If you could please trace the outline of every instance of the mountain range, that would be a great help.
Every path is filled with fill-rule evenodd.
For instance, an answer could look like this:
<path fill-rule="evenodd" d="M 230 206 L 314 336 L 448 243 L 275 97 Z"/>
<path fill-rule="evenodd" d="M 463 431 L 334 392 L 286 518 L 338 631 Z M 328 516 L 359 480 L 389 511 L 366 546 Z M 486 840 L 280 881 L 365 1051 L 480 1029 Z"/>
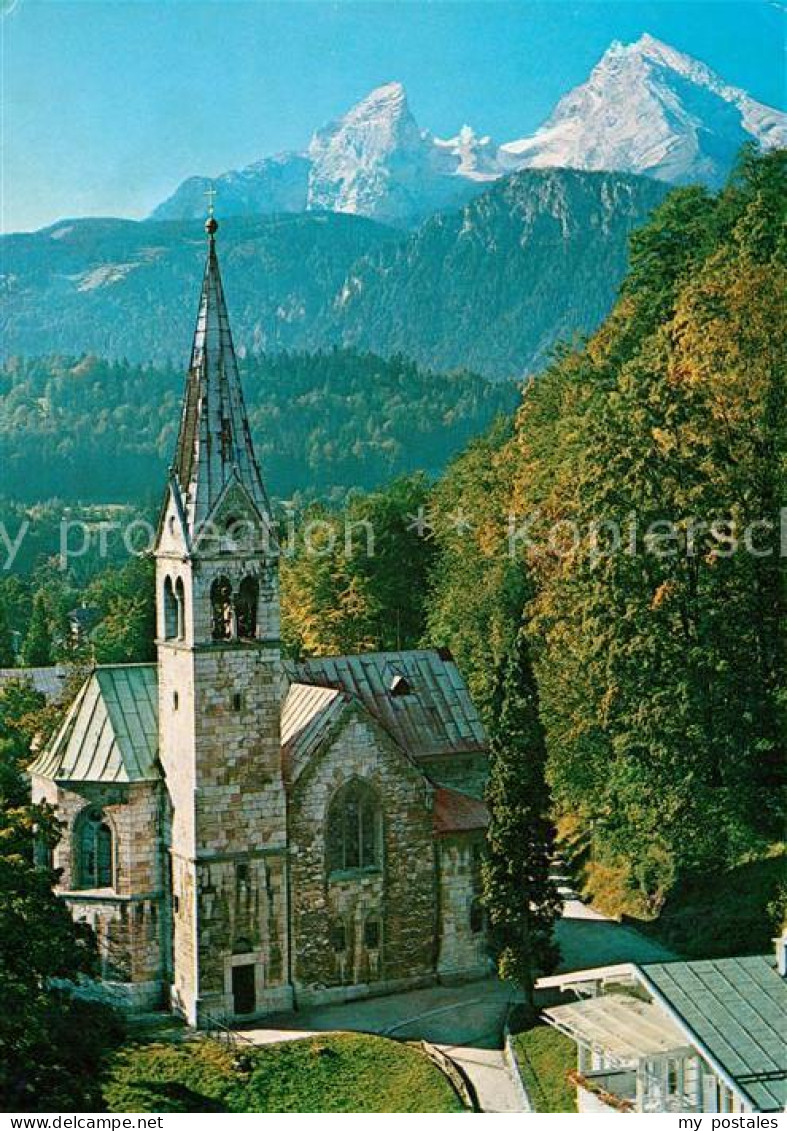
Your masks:
<path fill-rule="evenodd" d="M 751 139 L 766 148 L 787 146 L 787 114 L 757 102 L 744 91 L 729 84 L 701 62 L 646 34 L 634 44 L 612 43 L 584 83 L 565 94 L 536 133 L 501 144 L 465 125 L 454 138 L 439 138 L 417 124 L 401 82 L 379 86 L 341 118 L 316 130 L 307 151 L 276 154 L 214 179 L 192 176 L 153 211 L 151 219 L 188 219 L 204 215 L 206 187 L 216 185 L 223 216 L 324 210 L 361 215 L 387 223 L 413 225 L 432 213 L 464 203 L 502 176 L 524 168 L 563 167 L 644 174 L 672 184 L 700 181 L 716 188 L 726 177 L 742 144 Z"/>
<path fill-rule="evenodd" d="M 220 254 L 235 339 L 241 355 L 351 346 L 386 356 L 403 354 L 433 369 L 470 368 L 492 378 L 517 378 L 539 366 L 557 339 L 592 331 L 608 312 L 626 268 L 628 237 L 663 197 L 667 187 L 645 177 L 566 170 L 526 170 L 500 180 L 462 207 L 430 217 L 416 231 L 401 231 L 356 215 L 326 212 L 234 218 L 219 225 Z M 1 356 L 88 353 L 112 359 L 183 364 L 187 356 L 205 247 L 202 225 L 191 221 L 82 220 L 67 220 L 41 231 L 5 237 L 0 244 L 3 265 L 0 340 Z"/>

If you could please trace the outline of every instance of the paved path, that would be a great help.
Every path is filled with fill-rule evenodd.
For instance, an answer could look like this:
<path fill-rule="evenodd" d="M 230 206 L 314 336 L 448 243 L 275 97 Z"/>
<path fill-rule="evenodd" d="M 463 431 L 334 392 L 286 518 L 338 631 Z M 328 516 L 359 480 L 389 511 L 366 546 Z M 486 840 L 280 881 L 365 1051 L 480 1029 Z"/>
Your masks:
<path fill-rule="evenodd" d="M 243 1029 L 244 1035 L 257 1044 L 300 1039 L 325 1031 L 355 1031 L 413 1040 L 425 1040 L 439 1047 L 461 1066 L 474 1085 L 482 1112 L 523 1112 L 523 1108 L 502 1053 L 502 1027 L 513 993 L 512 988 L 494 978 L 457 986 L 432 986 L 406 993 L 310 1009 L 271 1018 L 265 1028 Z M 621 962 L 661 961 L 675 956 L 663 947 L 583 904 L 564 875 L 555 875 L 565 902 L 563 916 L 556 931 L 562 954 L 561 970 L 581 969 Z"/>
<path fill-rule="evenodd" d="M 582 902 L 566 876 L 558 874 L 554 876 L 564 901 L 563 916 L 556 928 L 556 937 L 561 949 L 560 972 L 587 969 L 597 966 L 628 962 L 642 963 L 667 961 L 676 958 L 675 954 L 660 944 L 606 916 Z"/>
<path fill-rule="evenodd" d="M 432 986 L 406 993 L 299 1011 L 297 1014 L 271 1018 L 265 1029 L 243 1029 L 243 1035 L 258 1044 L 301 1038 L 323 1031 L 358 1031 L 411 1040 L 425 1040 L 439 1047 L 463 1068 L 476 1090 L 483 1112 L 519 1112 L 522 1108 L 502 1052 L 502 1029 L 512 990 L 494 977 L 481 981 L 455 986 Z"/>

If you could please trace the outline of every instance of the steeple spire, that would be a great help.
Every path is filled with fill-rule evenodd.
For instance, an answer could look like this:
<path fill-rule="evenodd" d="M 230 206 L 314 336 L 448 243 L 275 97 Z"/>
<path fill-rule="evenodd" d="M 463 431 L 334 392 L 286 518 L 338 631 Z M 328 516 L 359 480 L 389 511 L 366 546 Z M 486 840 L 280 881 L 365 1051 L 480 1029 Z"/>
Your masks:
<path fill-rule="evenodd" d="M 269 517 L 270 509 L 253 446 L 226 306 L 216 250 L 217 219 L 213 216 L 212 200 L 205 227 L 208 237 L 208 249 L 173 472 L 180 492 L 182 509 L 191 535 L 199 531 L 233 477 L 242 484 L 261 516 Z"/>

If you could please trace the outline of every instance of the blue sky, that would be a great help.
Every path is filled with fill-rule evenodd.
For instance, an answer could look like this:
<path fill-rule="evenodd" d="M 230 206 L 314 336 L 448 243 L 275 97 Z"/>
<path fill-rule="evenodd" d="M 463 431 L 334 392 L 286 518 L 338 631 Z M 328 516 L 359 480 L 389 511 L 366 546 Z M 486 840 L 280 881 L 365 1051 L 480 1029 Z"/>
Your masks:
<path fill-rule="evenodd" d="M 189 174 L 215 175 L 281 149 L 305 147 L 313 128 L 340 114 L 378 83 L 403 80 L 419 124 L 446 136 L 466 122 L 504 142 L 534 130 L 565 91 L 582 80 L 613 38 L 631 41 L 646 31 L 707 62 L 724 77 L 769 104 L 784 106 L 784 23 L 787 5 L 780 0 L 706 0 L 699 2 L 628 0 L 608 4 L 587 0 L 422 2 L 321 2 L 250 0 L 0 0 L 3 70 L 2 227 L 7 231 L 35 228 L 65 216 L 100 215 L 143 216 Z"/>

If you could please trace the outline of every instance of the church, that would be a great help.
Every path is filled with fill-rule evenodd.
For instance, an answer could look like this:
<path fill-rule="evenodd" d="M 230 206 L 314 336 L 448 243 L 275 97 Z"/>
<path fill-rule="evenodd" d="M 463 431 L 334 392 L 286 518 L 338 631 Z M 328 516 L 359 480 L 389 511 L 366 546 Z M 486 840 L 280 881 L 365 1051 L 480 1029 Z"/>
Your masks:
<path fill-rule="evenodd" d="M 30 767 L 33 799 L 54 805 L 64 830 L 52 862 L 60 871 L 59 892 L 74 916 L 94 927 L 102 959 L 101 992 L 130 1009 L 170 1008 L 198 1026 L 486 974 L 489 968 L 479 875 L 488 815 L 481 798 L 486 773 L 487 741 L 479 716 L 449 651 L 425 650 L 288 660 L 281 652 L 277 540 L 272 511 L 254 452 L 222 286 L 216 247 L 217 221 L 207 220 L 207 256 L 178 439 L 156 540 L 157 663 L 98 666 L 87 676 L 60 729 Z"/>

